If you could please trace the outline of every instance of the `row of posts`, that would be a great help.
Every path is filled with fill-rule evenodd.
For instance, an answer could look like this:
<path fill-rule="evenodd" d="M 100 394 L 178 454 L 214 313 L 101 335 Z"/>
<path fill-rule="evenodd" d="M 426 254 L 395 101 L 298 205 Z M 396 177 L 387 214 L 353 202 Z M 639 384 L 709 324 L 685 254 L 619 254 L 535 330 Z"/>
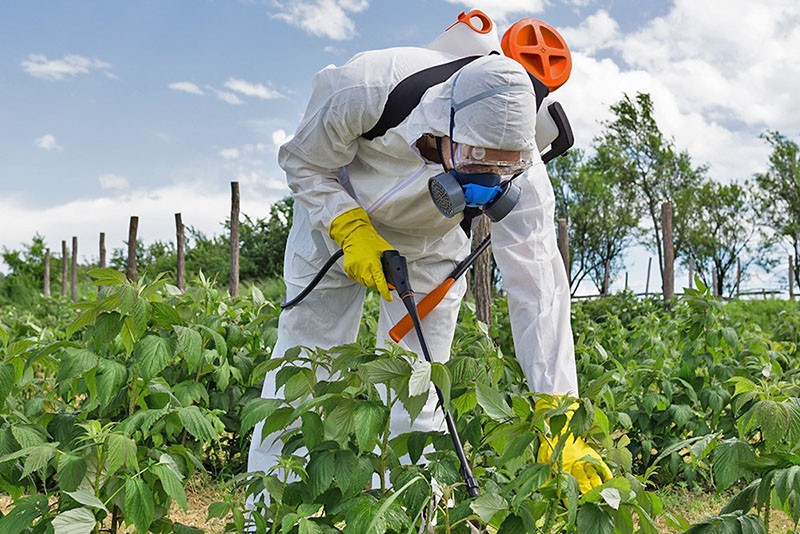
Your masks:
<path fill-rule="evenodd" d="M 238 182 L 231 182 L 230 251 L 230 267 L 229 294 L 236 297 L 239 293 L 239 283 L 240 195 Z M 672 227 L 672 204 L 664 201 L 661 208 L 663 245 L 664 251 L 663 295 L 666 301 L 674 297 L 674 253 Z M 182 222 L 181 213 L 175 213 L 177 255 L 177 286 L 182 292 L 185 288 L 185 228 Z M 136 259 L 138 224 L 138 216 L 130 216 L 126 273 L 128 280 L 136 282 L 138 278 Z M 568 228 L 566 219 L 558 219 L 558 246 L 568 277 L 570 269 Z M 73 235 L 71 260 L 69 268 L 71 296 L 73 302 L 77 302 L 77 265 L 78 243 L 77 237 Z M 62 273 L 61 296 L 66 297 L 68 270 L 67 261 L 67 242 L 62 239 Z M 44 295 L 50 297 L 50 248 L 45 250 L 44 267 Z M 106 267 L 105 233 L 101 232 L 99 240 L 99 267 Z M 789 262 L 789 297 L 794 299 L 794 266 L 791 256 Z M 689 286 L 692 287 L 695 268 L 693 260 L 689 262 Z M 737 267 L 736 293 L 738 296 L 741 274 L 741 263 Z M 649 284 L 652 259 L 648 263 L 646 293 L 649 293 Z M 482 271 L 489 269 L 487 256 L 485 265 L 478 263 L 475 267 Z M 717 282 L 713 279 L 712 284 L 715 297 L 717 292 Z M 482 235 L 489 231 L 488 226 L 477 233 Z M 481 278 L 476 271 L 476 280 Z"/>
<path fill-rule="evenodd" d="M 239 292 L 239 259 L 240 249 L 239 245 L 240 227 L 239 223 L 240 205 L 239 182 L 231 182 L 230 256 L 230 271 L 229 292 L 231 296 L 237 296 Z M 185 288 L 185 227 L 182 221 L 182 213 L 175 213 L 176 233 L 176 274 L 176 285 L 182 292 Z M 138 216 L 131 216 L 129 224 L 126 275 L 127 279 L 133 282 L 138 281 L 138 271 L 136 259 L 138 228 L 139 220 Z M 73 302 L 77 302 L 78 295 L 77 278 L 78 241 L 75 235 L 72 239 L 71 261 L 69 267 L 71 298 Z M 68 257 L 67 242 L 62 240 L 62 264 L 61 297 L 67 297 Z M 45 296 L 51 296 L 50 277 L 50 264 L 51 254 L 48 247 L 45 251 L 44 264 L 44 284 L 43 291 Z M 99 268 L 107 267 L 106 258 L 105 232 L 100 232 L 99 237 Z"/>

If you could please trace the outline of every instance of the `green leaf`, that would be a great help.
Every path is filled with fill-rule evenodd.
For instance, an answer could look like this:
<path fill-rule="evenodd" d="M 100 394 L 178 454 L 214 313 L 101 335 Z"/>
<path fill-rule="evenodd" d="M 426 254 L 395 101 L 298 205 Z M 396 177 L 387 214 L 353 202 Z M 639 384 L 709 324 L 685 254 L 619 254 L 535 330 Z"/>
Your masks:
<path fill-rule="evenodd" d="M 204 530 L 196 527 L 185 525 L 181 523 L 173 523 L 172 528 L 173 534 L 203 534 Z"/>
<path fill-rule="evenodd" d="M 382 403 L 374 402 L 359 402 L 355 409 L 354 416 L 356 440 L 360 450 L 363 452 L 371 452 L 384 430 L 388 416 L 388 411 Z"/>
<path fill-rule="evenodd" d="M 54 534 L 89 534 L 94 531 L 97 521 L 92 511 L 86 508 L 81 507 L 63 512 L 57 515 L 52 522 L 53 530 Z"/>
<path fill-rule="evenodd" d="M 449 406 L 450 400 L 450 394 L 452 379 L 450 372 L 446 366 L 438 362 L 433 362 L 431 365 L 431 379 L 435 386 L 436 386 L 442 391 L 444 399 L 445 406 Z"/>
<path fill-rule="evenodd" d="M 137 446 L 134 440 L 127 436 L 120 434 L 110 434 L 108 438 L 106 446 L 106 469 L 109 475 L 116 473 L 117 470 L 124 465 L 134 472 L 138 469 L 137 450 Z"/>
<path fill-rule="evenodd" d="M 124 487 L 125 495 L 125 520 L 128 524 L 133 523 L 139 532 L 147 532 L 154 519 L 155 509 L 154 499 L 151 490 L 141 478 L 126 480 Z"/>
<path fill-rule="evenodd" d="M 412 368 L 410 364 L 404 360 L 397 358 L 388 358 L 362 364 L 362 367 L 367 375 L 368 380 L 373 383 L 386 383 L 398 378 L 402 378 L 411 376 Z"/>
<path fill-rule="evenodd" d="M 12 365 L 3 363 L 4 364 L 0 364 L 0 410 L 2 410 L 6 400 L 13 388 L 16 381 L 16 374 Z"/>
<path fill-rule="evenodd" d="M 476 382 L 476 396 L 478 404 L 482 407 L 487 416 L 496 421 L 505 421 L 514 417 L 514 413 L 508 405 L 501 394 L 490 386 L 482 382 Z"/>
<path fill-rule="evenodd" d="M 471 508 L 483 521 L 488 523 L 494 515 L 501 511 L 505 511 L 509 509 L 506 499 L 500 495 L 492 493 L 484 493 L 471 502 Z"/>
<path fill-rule="evenodd" d="M 59 370 L 57 377 L 58 382 L 65 382 L 83 375 L 98 365 L 100 359 L 98 355 L 86 349 L 70 348 L 65 348 L 62 354 Z"/>
<path fill-rule="evenodd" d="M 98 373 L 96 377 L 97 389 L 97 395 L 101 406 L 107 406 L 113 397 L 118 394 L 120 390 L 126 381 L 128 371 L 125 365 L 115 361 L 104 359 L 100 359 L 98 367 Z"/>
<path fill-rule="evenodd" d="M 77 489 L 87 472 L 87 463 L 83 458 L 69 453 L 63 453 L 58 457 L 57 471 L 59 487 L 62 491 L 67 492 Z"/>
<path fill-rule="evenodd" d="M 321 494 L 329 488 L 333 480 L 336 467 L 335 462 L 335 454 L 331 451 L 322 451 L 317 454 L 313 454 L 306 469 L 309 476 L 308 487 L 311 499 Z"/>
<path fill-rule="evenodd" d="M 529 530 L 527 529 L 523 520 L 519 515 L 511 514 L 504 519 L 497 533 L 498 534 L 528 534 Z"/>
<path fill-rule="evenodd" d="M 187 362 L 189 371 L 194 373 L 202 363 L 202 337 L 200 333 L 190 328 L 182 326 L 176 325 L 173 328 L 177 336 L 177 351 L 178 355 L 183 357 Z"/>
<path fill-rule="evenodd" d="M 729 514 L 723 514 L 706 519 L 703 521 L 694 525 L 689 529 L 685 531 L 685 534 L 761 534 L 766 534 L 766 530 L 762 521 L 759 517 L 750 515 L 745 515 L 740 512 Z"/>
<path fill-rule="evenodd" d="M 204 415 L 197 406 L 191 406 L 189 407 L 179 408 L 177 412 L 181 422 L 190 434 L 202 442 L 214 440 L 218 439 L 219 433 L 214 427 L 209 416 Z"/>
<path fill-rule="evenodd" d="M 34 472 L 44 469 L 55 455 L 58 444 L 57 442 L 31 447 L 28 451 L 25 460 L 22 473 L 20 479 L 25 478 Z"/>
<path fill-rule="evenodd" d="M 94 268 L 88 271 L 88 275 L 93 279 L 93 285 L 104 286 L 109 286 L 124 285 L 128 283 L 127 279 L 124 273 L 111 268 Z"/>
<path fill-rule="evenodd" d="M 592 503 L 587 503 L 580 508 L 577 517 L 577 532 L 584 534 L 614 534 L 614 523 L 611 516 L 598 506 Z"/>
<path fill-rule="evenodd" d="M 253 428 L 257 423 L 270 417 L 283 403 L 283 399 L 274 399 L 258 398 L 250 401 L 246 404 L 242 411 L 241 428 L 239 433 L 245 434 Z"/>
<path fill-rule="evenodd" d="M 425 395 L 426 399 L 429 393 L 431 385 L 431 364 L 426 361 L 419 361 L 416 364 L 409 379 L 409 396 Z"/>
<path fill-rule="evenodd" d="M 173 340 L 155 335 L 148 335 L 140 340 L 135 346 L 134 351 L 134 357 L 139 368 L 143 379 L 147 382 L 162 371 L 171 361 L 175 352 L 175 344 Z"/>
<path fill-rule="evenodd" d="M 87 489 L 82 489 L 70 492 L 66 492 L 70 497 L 80 504 L 105 511 L 107 513 L 109 512 L 103 502 L 91 491 Z"/>
<path fill-rule="evenodd" d="M 681 404 L 673 404 L 668 409 L 668 414 L 672 417 L 678 428 L 684 427 L 694 415 L 692 409 L 689 405 Z"/>
<path fill-rule="evenodd" d="M 0 531 L 4 534 L 20 534 L 27 532 L 33 521 L 45 514 L 49 507 L 48 502 L 46 497 L 42 495 L 34 495 L 14 501 L 12 510 L 4 516 L 0 518 Z"/>
<path fill-rule="evenodd" d="M 188 507 L 187 500 L 183 485 L 175 471 L 167 464 L 160 464 L 162 463 L 151 466 L 151 471 L 156 474 L 168 496 L 173 499 L 186 511 Z"/>
<path fill-rule="evenodd" d="M 755 453 L 750 445 L 735 438 L 731 438 L 723 441 L 715 448 L 713 458 L 713 473 L 718 492 L 724 490 L 741 478 L 747 476 L 748 472 L 744 466 L 745 463 L 756 460 Z"/>

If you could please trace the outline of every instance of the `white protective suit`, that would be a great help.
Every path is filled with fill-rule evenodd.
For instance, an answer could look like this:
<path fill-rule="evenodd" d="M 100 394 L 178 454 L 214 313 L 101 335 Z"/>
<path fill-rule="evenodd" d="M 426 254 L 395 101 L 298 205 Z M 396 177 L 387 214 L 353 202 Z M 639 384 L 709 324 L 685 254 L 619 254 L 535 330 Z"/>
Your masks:
<path fill-rule="evenodd" d="M 294 218 L 286 249 L 284 270 L 288 299 L 300 293 L 338 246 L 328 233 L 331 222 L 343 212 L 363 206 L 378 232 L 409 261 L 410 281 L 419 300 L 436 287 L 469 251 L 469 240 L 459 226 L 460 217 L 444 218 L 433 204 L 426 186 L 429 178 L 443 171 L 441 165 L 424 160 L 414 145 L 422 134 L 449 135 L 451 97 L 457 104 L 493 87 L 522 86 L 526 88 L 489 96 L 460 109 L 455 115 L 454 141 L 493 148 L 513 150 L 534 149 L 535 102 L 530 80 L 522 67 L 513 60 L 497 55 L 479 58 L 462 69 L 454 91 L 454 77 L 427 90 L 420 103 L 402 123 L 371 141 L 359 137 L 378 121 L 390 90 L 400 81 L 417 71 L 456 59 L 445 53 L 423 48 L 396 48 L 359 54 L 341 67 L 326 67 L 313 78 L 313 94 L 295 137 L 280 148 L 279 159 L 295 199 Z M 520 201 L 507 217 L 492 226 L 492 249 L 507 291 L 516 356 L 532 391 L 578 395 L 570 317 L 569 285 L 556 242 L 554 223 L 554 193 L 536 149 L 534 166 L 515 180 L 522 190 Z M 282 312 L 274 357 L 281 357 L 287 349 L 299 345 L 326 348 L 355 341 L 361 317 L 365 288 L 346 277 L 339 262 L 301 304 Z M 421 322 L 434 361 L 447 361 L 460 303 L 467 285 L 461 277 L 441 303 Z M 282 444 L 271 436 L 262 441 L 260 425 L 256 426 L 250 450 L 248 470 L 267 470 L 276 463 Z M 407 313 L 400 299 L 381 301 L 378 346 L 390 344 L 388 330 Z M 445 429 L 434 393 L 413 426 L 418 430 Z M 393 436 L 411 430 L 410 419 L 398 402 L 390 420 Z M 265 379 L 262 397 L 277 398 L 274 372 Z M 414 332 L 404 337 L 403 345 L 421 355 Z"/>

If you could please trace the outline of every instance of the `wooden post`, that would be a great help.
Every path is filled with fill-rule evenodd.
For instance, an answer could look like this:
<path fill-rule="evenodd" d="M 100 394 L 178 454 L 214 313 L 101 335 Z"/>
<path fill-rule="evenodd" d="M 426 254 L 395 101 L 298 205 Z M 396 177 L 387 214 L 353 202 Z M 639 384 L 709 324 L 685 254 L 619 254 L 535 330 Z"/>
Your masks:
<path fill-rule="evenodd" d="M 132 282 L 138 282 L 138 272 L 136 262 L 137 236 L 138 226 L 138 216 L 131 216 L 129 227 L 128 245 L 127 268 L 126 275 L 128 280 Z"/>
<path fill-rule="evenodd" d="M 491 324 L 492 320 L 492 290 L 491 253 L 485 252 L 474 262 L 473 290 L 473 294 L 475 298 L 476 316 L 478 320 L 487 324 Z M 475 225 L 472 240 L 473 246 L 480 244 L 489 233 L 491 228 L 490 220 L 486 216 L 481 216 Z"/>
<path fill-rule="evenodd" d="M 794 264 L 792 256 L 789 256 L 789 269 L 788 273 L 789 283 L 789 298 L 793 300 L 794 298 Z"/>
<path fill-rule="evenodd" d="M 673 298 L 674 294 L 674 254 L 672 228 L 672 207 L 670 202 L 664 202 L 662 205 L 662 222 L 663 244 L 664 250 L 663 291 L 664 299 L 669 300 Z"/>
<path fill-rule="evenodd" d="M 694 286 L 695 262 L 694 258 L 690 258 L 689 263 L 689 275 L 688 288 L 693 288 Z"/>
<path fill-rule="evenodd" d="M 628 273 L 626 270 L 625 275 L 625 282 L 624 291 L 628 292 Z"/>
<path fill-rule="evenodd" d="M 48 247 L 45 251 L 44 262 L 44 297 L 51 297 L 50 279 L 50 250 Z"/>
<path fill-rule="evenodd" d="M 568 227 L 566 219 L 560 218 L 562 219 L 558 219 L 558 246 L 566 270 L 568 281 L 571 281 L 571 269 L 569 251 L 569 246 Z"/>
<path fill-rule="evenodd" d="M 740 295 L 741 271 L 741 263 L 740 259 L 737 259 L 737 272 L 736 277 L 735 294 L 738 299 Z"/>
<path fill-rule="evenodd" d="M 177 263 L 176 268 L 177 286 L 182 292 L 185 288 L 185 230 L 182 221 L 181 213 L 175 213 L 176 231 Z"/>
<path fill-rule="evenodd" d="M 104 269 L 107 265 L 106 258 L 105 233 L 104 232 L 100 232 L 99 237 L 99 267 Z"/>
<path fill-rule="evenodd" d="M 650 257 L 648 261 L 648 264 L 646 281 L 645 296 L 649 296 L 649 288 L 651 272 L 652 261 L 652 257 Z"/>
<path fill-rule="evenodd" d="M 66 240 L 62 240 L 61 244 L 62 246 L 62 265 L 61 288 L 61 296 L 66 298 L 67 284 L 67 274 L 68 266 L 67 264 L 68 260 L 67 245 Z"/>
<path fill-rule="evenodd" d="M 712 295 L 715 297 L 719 297 L 718 286 L 718 282 L 716 269 L 712 267 Z"/>
<path fill-rule="evenodd" d="M 71 270 L 71 298 L 73 302 L 77 302 L 77 257 L 78 243 L 77 236 L 72 236 L 72 247 Z"/>
<path fill-rule="evenodd" d="M 231 206 L 230 229 L 230 275 L 229 292 L 232 297 L 238 296 L 239 292 L 239 215 L 240 202 L 239 187 L 238 182 L 231 182 Z"/>

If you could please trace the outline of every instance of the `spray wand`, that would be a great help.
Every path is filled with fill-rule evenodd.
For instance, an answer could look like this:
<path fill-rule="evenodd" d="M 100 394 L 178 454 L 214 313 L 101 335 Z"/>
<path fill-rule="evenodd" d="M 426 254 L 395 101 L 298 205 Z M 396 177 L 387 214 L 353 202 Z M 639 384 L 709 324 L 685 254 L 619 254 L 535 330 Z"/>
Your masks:
<path fill-rule="evenodd" d="M 382 253 L 382 263 L 385 277 L 390 288 L 396 290 L 405 305 L 418 337 L 424 358 L 428 363 L 433 363 L 422 330 L 413 291 L 410 285 L 406 260 L 397 250 L 389 250 Z M 452 439 L 456 454 L 459 460 L 467 491 L 470 497 L 477 497 L 480 493 L 479 487 L 466 458 L 461 440 L 458 434 L 456 426 L 451 414 L 445 403 L 444 396 L 439 387 L 434 385 L 440 406 L 443 410 L 447 427 Z"/>

